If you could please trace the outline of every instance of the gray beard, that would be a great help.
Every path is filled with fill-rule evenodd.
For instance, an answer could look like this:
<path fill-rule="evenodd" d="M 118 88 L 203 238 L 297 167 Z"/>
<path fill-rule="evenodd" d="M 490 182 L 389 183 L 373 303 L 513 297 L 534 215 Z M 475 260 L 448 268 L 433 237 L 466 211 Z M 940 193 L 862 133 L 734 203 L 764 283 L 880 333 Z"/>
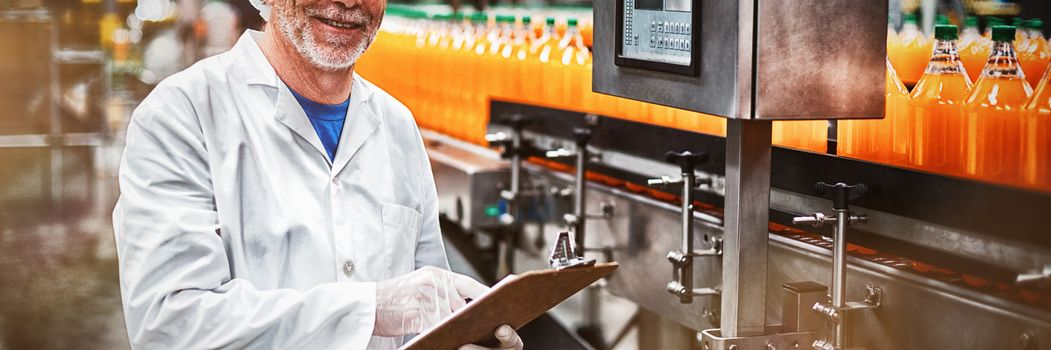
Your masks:
<path fill-rule="evenodd" d="M 272 16 L 283 36 L 294 46 L 297 51 L 313 65 L 324 70 L 335 71 L 348 69 L 354 65 L 375 38 L 378 31 L 374 29 L 366 33 L 366 39 L 355 43 L 350 43 L 345 40 L 332 40 L 327 43 L 337 47 L 353 45 L 349 52 L 323 47 L 312 31 L 308 30 L 308 25 L 304 17 L 295 17 L 290 13 L 295 9 L 290 9 L 285 6 L 275 6 L 272 10 Z"/>

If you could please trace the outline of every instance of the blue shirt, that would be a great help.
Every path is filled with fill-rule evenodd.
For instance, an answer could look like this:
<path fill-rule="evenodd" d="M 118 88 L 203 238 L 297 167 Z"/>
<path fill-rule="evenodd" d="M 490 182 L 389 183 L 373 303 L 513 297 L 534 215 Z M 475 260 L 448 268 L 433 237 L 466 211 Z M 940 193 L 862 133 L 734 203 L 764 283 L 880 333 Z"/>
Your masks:
<path fill-rule="evenodd" d="M 334 160 L 335 155 L 346 116 L 349 108 L 350 98 L 339 104 L 324 104 L 315 102 L 304 97 L 290 89 L 292 93 L 303 109 L 309 119 L 328 155 L 330 160 Z"/>

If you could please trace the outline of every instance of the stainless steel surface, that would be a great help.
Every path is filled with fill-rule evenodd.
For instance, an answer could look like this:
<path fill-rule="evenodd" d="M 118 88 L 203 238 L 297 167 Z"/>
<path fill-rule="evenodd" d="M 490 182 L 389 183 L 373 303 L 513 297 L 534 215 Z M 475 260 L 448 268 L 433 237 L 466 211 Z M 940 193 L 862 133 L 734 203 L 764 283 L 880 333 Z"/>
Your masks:
<path fill-rule="evenodd" d="M 881 118 L 883 114 L 883 85 L 870 83 L 883 80 L 885 73 L 887 2 L 842 0 L 819 2 L 796 0 L 774 1 L 740 0 L 736 1 L 700 1 L 701 23 L 694 23 L 694 33 L 701 37 L 700 52 L 700 75 L 689 76 L 614 65 L 616 30 L 615 21 L 617 1 L 599 1 L 594 4 L 595 32 L 593 81 L 594 91 L 736 119 L 816 119 Z"/>
<path fill-rule="evenodd" d="M 439 195 L 439 211 L 462 226 L 467 229 L 476 229 L 497 228 L 502 226 L 498 216 L 486 214 L 486 210 L 500 202 L 500 191 L 509 181 L 509 168 L 507 162 L 500 160 L 498 155 L 490 150 L 460 142 L 439 134 L 424 131 L 424 134 Z"/>
<path fill-rule="evenodd" d="M 817 2 L 797 0 L 793 1 L 758 1 L 757 52 L 755 67 L 755 113 L 757 119 L 809 119 L 882 118 L 884 105 L 884 88 L 878 82 L 885 80 L 886 53 L 887 1 L 830 0 Z"/>
<path fill-rule="evenodd" d="M 840 309 L 845 306 L 846 274 L 846 232 L 849 222 L 850 213 L 846 210 L 835 209 L 837 219 L 833 242 L 833 267 L 832 290 L 831 295 L 833 308 Z M 838 350 L 846 345 L 845 338 L 845 322 L 842 318 L 838 318 L 833 321 L 833 349 Z"/>
<path fill-rule="evenodd" d="M 711 350 L 739 350 L 800 349 L 804 348 L 804 344 L 809 344 L 817 335 L 816 331 L 804 332 L 778 333 L 779 327 L 770 327 L 763 335 L 747 337 L 731 337 L 722 335 L 720 329 L 712 329 L 701 331 L 701 343 L 702 349 Z"/>
<path fill-rule="evenodd" d="M 788 333 L 795 332 L 820 330 L 824 324 L 824 320 L 812 311 L 812 305 L 827 301 L 827 287 L 818 283 L 810 281 L 787 283 L 782 285 L 782 324 L 780 332 Z"/>
<path fill-rule="evenodd" d="M 972 258 L 1000 267 L 1017 271 L 1039 270 L 1051 264 L 1051 251 L 1031 245 L 930 223 L 857 206 L 851 206 L 858 211 L 864 212 L 867 219 L 864 231 L 907 242 L 929 249 Z M 831 207 L 831 201 L 824 199 L 777 189 L 771 191 L 771 208 L 791 213 L 810 213 Z"/>
<path fill-rule="evenodd" d="M 852 346 L 874 349 L 1020 349 L 1020 339 L 1051 339 L 1051 315 L 1048 311 L 990 293 L 974 290 L 859 258 L 847 256 L 846 285 L 879 287 L 885 294 L 878 309 L 852 313 L 848 323 L 846 338 Z M 610 276 L 605 286 L 610 292 L 633 301 L 643 308 L 697 331 L 719 327 L 720 300 L 713 298 L 696 298 L 692 304 L 684 305 L 667 295 L 663 284 L 669 276 L 655 271 L 667 271 L 666 252 L 679 248 L 681 228 L 680 210 L 677 206 L 618 188 L 588 182 L 589 198 L 585 208 L 595 212 L 603 203 L 615 205 L 617 213 L 607 220 L 595 221 L 589 227 L 588 245 L 607 251 L 610 258 L 622 264 L 617 272 Z M 831 279 L 831 250 L 776 235 L 763 235 L 763 244 L 768 247 L 766 278 L 765 317 L 772 325 L 783 321 L 783 284 L 801 281 L 827 281 Z M 774 191 L 771 206 L 792 207 L 794 213 L 806 213 L 829 207 L 831 202 L 804 195 Z M 712 248 L 713 238 L 722 236 L 722 221 L 709 215 L 694 212 L 694 237 L 701 249 Z M 553 187 L 565 187 L 573 182 L 573 175 L 527 163 L 522 167 L 527 180 Z M 717 285 L 723 267 L 713 259 L 701 259 L 696 264 L 693 279 L 704 285 Z M 878 221 L 886 215 L 866 210 L 869 220 L 865 227 L 866 231 L 891 227 L 922 227 L 922 223 L 903 219 L 890 226 Z M 558 206 L 538 231 L 543 234 L 561 225 L 560 214 L 571 211 L 570 205 Z M 987 241 L 982 236 L 970 236 L 965 232 L 952 232 L 978 246 L 985 241 L 992 247 L 1002 247 L 1011 242 Z M 871 293 L 865 288 L 847 288 L 845 300 L 864 300 Z M 668 173 L 675 168 L 638 167 L 639 171 L 654 176 Z M 602 163 L 614 159 L 624 161 L 632 158 L 605 151 Z M 1046 255 L 1017 245 L 1015 250 L 1038 258 Z M 880 232 L 886 235 L 922 235 L 922 231 L 906 233 Z M 1051 349 L 1050 342 L 1037 342 L 1037 349 Z M 551 201 L 569 201 L 551 197 Z M 800 343 L 801 349 L 811 343 Z M 853 309 L 855 303 L 845 303 Z"/>
<path fill-rule="evenodd" d="M 726 188 L 723 246 L 723 253 L 721 334 L 726 337 L 761 336 L 765 330 L 765 308 L 767 275 L 767 237 L 768 229 L 771 152 L 771 121 L 727 120 Z"/>
<path fill-rule="evenodd" d="M 736 68 L 737 52 L 731 48 L 737 47 L 738 40 L 736 27 L 727 24 L 736 22 L 738 14 L 736 1 L 701 1 L 700 10 L 702 21 L 694 24 L 694 32 L 700 34 L 703 44 L 700 48 L 700 75 L 690 76 L 618 67 L 614 64 L 615 46 L 615 18 L 617 1 L 594 1 L 593 6 L 594 23 L 593 86 L 595 91 L 603 93 L 723 116 L 736 115 L 737 85 Z"/>

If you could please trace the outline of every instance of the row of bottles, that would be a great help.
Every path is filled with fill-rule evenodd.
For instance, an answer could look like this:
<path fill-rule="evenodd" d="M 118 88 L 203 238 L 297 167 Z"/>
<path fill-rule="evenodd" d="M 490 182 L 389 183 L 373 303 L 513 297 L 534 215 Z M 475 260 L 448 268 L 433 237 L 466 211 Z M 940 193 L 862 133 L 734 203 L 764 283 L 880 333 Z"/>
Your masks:
<path fill-rule="evenodd" d="M 1015 47 L 1016 31 L 1014 26 L 994 26 L 990 32 L 990 54 L 973 85 L 970 72 L 960 54 L 960 40 L 957 27 L 952 25 L 938 25 L 935 29 L 935 40 L 929 63 L 910 94 L 900 79 L 894 65 L 888 60 L 886 87 L 886 118 L 881 120 L 841 122 L 838 135 L 839 154 L 847 156 L 917 168 L 929 171 L 1051 191 L 1051 81 L 1051 69 L 1045 63 L 1036 80 L 1027 75 Z M 1037 81 L 1035 92 L 1028 81 Z"/>
<path fill-rule="evenodd" d="M 905 85 L 911 87 L 916 85 L 923 74 L 931 57 L 935 39 L 924 34 L 917 24 L 917 17 L 913 14 L 906 14 L 904 18 L 902 29 L 896 33 L 893 28 L 888 28 L 888 57 Z M 1019 25 L 1013 43 L 1023 71 L 1027 73 L 1027 79 L 1031 86 L 1036 86 L 1051 57 L 1051 48 L 1043 34 L 1043 23 L 1041 19 L 1017 20 Z M 979 30 L 977 17 L 967 17 L 964 21 L 964 28 L 960 34 L 958 42 L 959 55 L 971 81 L 977 81 L 993 47 L 991 28 L 1005 24 L 1002 19 L 995 17 L 986 18 L 986 29 L 983 34 Z M 948 17 L 940 16 L 939 20 L 940 24 L 948 24 Z"/>
<path fill-rule="evenodd" d="M 358 73 L 381 86 L 412 110 L 420 126 L 475 143 L 482 144 L 489 115 L 489 101 L 493 99 L 592 113 L 718 135 L 725 135 L 725 121 L 721 118 L 592 92 L 591 79 L 590 21 L 580 21 L 577 16 L 587 18 L 589 13 L 573 13 L 562 9 L 550 11 L 533 11 L 528 15 L 490 15 L 481 11 L 468 15 L 460 13 L 443 13 L 430 15 L 415 8 L 388 7 L 388 15 L 375 42 L 355 66 Z"/>
<path fill-rule="evenodd" d="M 535 9 L 514 16 L 504 15 L 442 13 L 436 15 L 392 6 L 377 40 L 357 65 L 357 72 L 382 86 L 409 107 L 423 127 L 482 145 L 489 114 L 489 100 L 496 99 L 591 113 L 717 135 L 725 135 L 725 121 L 720 118 L 591 92 L 590 14 Z M 894 63 L 896 53 L 888 56 L 886 87 L 886 119 L 863 121 L 840 121 L 838 129 L 838 151 L 841 155 L 930 171 L 1045 189 L 1051 188 L 1047 167 L 1051 146 L 1047 118 L 1047 98 L 1030 98 L 1034 91 L 1025 79 L 1040 80 L 1027 72 L 1019 50 L 1047 47 L 1038 30 L 1023 37 L 989 31 L 989 51 L 979 68 L 971 69 L 961 53 L 967 40 L 985 40 L 973 25 L 958 33 L 954 26 L 940 27 L 937 45 L 928 44 L 924 68 L 911 90 L 899 77 L 903 69 Z M 776 121 L 773 126 L 773 144 L 824 153 L 827 147 L 828 121 Z M 909 36 L 911 19 L 894 41 Z M 1050 93 L 1051 88 L 1037 88 L 1037 95 Z M 1011 68 L 995 68 L 1010 64 Z"/>

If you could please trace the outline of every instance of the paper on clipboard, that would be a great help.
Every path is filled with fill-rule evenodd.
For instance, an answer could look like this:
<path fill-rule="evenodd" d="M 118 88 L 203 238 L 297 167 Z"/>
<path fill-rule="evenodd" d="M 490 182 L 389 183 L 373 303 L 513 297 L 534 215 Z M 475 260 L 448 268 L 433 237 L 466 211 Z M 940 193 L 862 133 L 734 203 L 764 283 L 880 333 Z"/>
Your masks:
<path fill-rule="evenodd" d="M 402 347 L 403 350 L 431 350 L 454 349 L 465 344 L 496 345 L 493 336 L 497 327 L 506 324 L 518 329 L 569 297 L 601 278 L 606 276 L 618 267 L 618 263 L 603 263 L 590 266 L 584 266 L 554 270 L 530 271 L 514 277 L 508 276 L 496 284 L 485 294 L 454 313 L 440 324 L 418 335 Z"/>

